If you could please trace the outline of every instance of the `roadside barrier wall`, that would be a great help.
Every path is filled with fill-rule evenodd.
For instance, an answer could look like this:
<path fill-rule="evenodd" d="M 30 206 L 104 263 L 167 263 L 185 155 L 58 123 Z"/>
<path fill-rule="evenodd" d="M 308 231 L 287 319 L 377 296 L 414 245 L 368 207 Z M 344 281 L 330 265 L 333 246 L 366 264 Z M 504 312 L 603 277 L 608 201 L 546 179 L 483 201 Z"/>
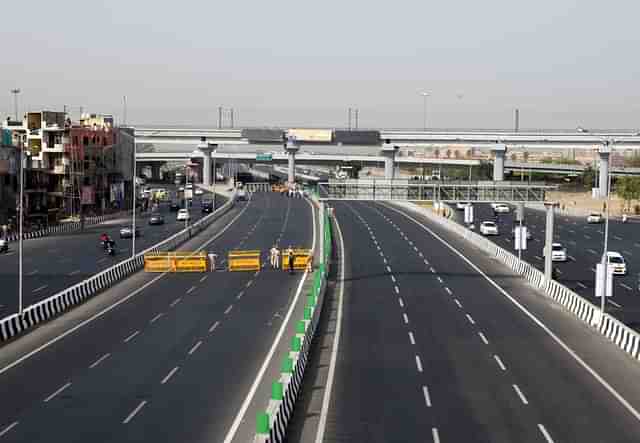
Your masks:
<path fill-rule="evenodd" d="M 392 204 L 422 215 L 468 241 L 476 247 L 499 260 L 539 289 L 569 312 L 590 326 L 597 329 L 617 346 L 636 360 L 640 360 L 640 334 L 609 314 L 602 316 L 601 309 L 565 286 L 553 280 L 547 280 L 543 273 L 528 263 L 520 260 L 515 255 L 475 232 L 444 217 L 437 215 L 429 210 L 410 203 L 395 202 Z"/>
<path fill-rule="evenodd" d="M 285 442 L 287 427 L 293 414 L 293 410 L 302 384 L 311 345 L 313 341 L 319 320 L 325 296 L 329 262 L 331 256 L 332 232 L 326 209 L 319 214 L 324 220 L 324 229 L 321 240 L 324 244 L 323 254 L 320 264 L 312 276 L 312 285 L 306 297 L 303 317 L 298 319 L 295 325 L 295 333 L 290 339 L 290 348 L 288 354 L 281 363 L 280 376 L 271 382 L 271 396 L 265 410 L 258 413 L 256 419 L 256 432 L 254 438 L 254 443 L 264 443 Z"/>
<path fill-rule="evenodd" d="M 261 252 L 258 250 L 248 250 L 246 251 L 230 251 L 228 254 L 228 267 L 229 271 L 257 271 L 261 269 Z"/>
<path fill-rule="evenodd" d="M 52 318 L 80 303 L 140 270 L 144 267 L 144 258 L 146 254 L 172 250 L 203 230 L 233 207 L 235 199 L 231 198 L 217 210 L 188 227 L 159 243 L 150 247 L 134 256 L 98 273 L 97 274 L 24 309 L 22 315 L 15 313 L 0 320 L 0 342 L 6 341 L 22 333 L 36 325 Z"/>
<path fill-rule="evenodd" d="M 293 252 L 294 261 L 293 266 L 295 270 L 302 270 L 306 269 L 310 261 L 312 262 L 313 258 L 313 251 L 306 249 L 294 249 Z M 289 268 L 289 258 L 283 250 L 282 259 L 282 270 L 287 271 Z"/>

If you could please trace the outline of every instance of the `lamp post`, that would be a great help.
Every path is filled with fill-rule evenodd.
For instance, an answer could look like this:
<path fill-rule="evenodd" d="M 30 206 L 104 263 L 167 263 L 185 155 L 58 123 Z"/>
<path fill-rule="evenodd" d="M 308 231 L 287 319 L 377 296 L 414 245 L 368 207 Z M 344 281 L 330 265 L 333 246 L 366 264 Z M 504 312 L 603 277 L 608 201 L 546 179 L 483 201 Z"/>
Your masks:
<path fill-rule="evenodd" d="M 18 310 L 18 314 L 22 316 L 23 310 L 23 231 L 24 209 L 24 184 L 25 176 L 24 171 L 26 164 L 26 158 L 24 152 L 24 147 L 22 139 L 22 134 L 20 134 L 19 146 L 20 150 L 20 193 L 19 197 L 20 201 L 19 222 L 19 279 Z"/>
<path fill-rule="evenodd" d="M 605 225 L 604 235 L 603 256 L 602 254 L 603 280 L 601 298 L 601 315 L 600 319 L 601 323 L 604 321 L 605 307 L 605 299 L 607 291 L 608 267 L 608 259 L 607 255 L 608 249 L 609 220 L 610 206 L 610 200 L 611 178 L 611 173 L 609 169 L 606 170 L 608 175 L 607 180 L 608 182 L 606 198 Z"/>
<path fill-rule="evenodd" d="M 136 249 L 135 250 L 136 227 L 136 210 L 137 196 L 136 192 L 137 176 L 137 161 L 136 157 L 137 151 L 135 137 L 133 137 L 133 169 L 132 192 L 132 250 L 132 257 L 135 257 Z"/>
<path fill-rule="evenodd" d="M 421 92 L 420 94 L 423 98 L 423 130 L 426 131 L 427 127 L 427 98 L 430 94 L 427 92 Z"/>

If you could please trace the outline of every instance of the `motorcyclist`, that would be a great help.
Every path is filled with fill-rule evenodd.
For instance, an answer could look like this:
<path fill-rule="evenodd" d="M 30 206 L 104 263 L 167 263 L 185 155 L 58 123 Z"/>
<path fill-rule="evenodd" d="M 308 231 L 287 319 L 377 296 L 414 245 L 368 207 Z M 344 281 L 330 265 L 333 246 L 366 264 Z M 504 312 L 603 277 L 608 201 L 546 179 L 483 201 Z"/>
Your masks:
<path fill-rule="evenodd" d="M 107 233 L 102 233 L 100 236 L 100 240 L 105 250 L 107 249 L 108 243 L 110 240 L 110 239 Z"/>
<path fill-rule="evenodd" d="M 628 214 L 624 213 L 622 215 L 622 223 L 626 223 L 627 221 L 627 215 Z"/>
<path fill-rule="evenodd" d="M 559 277 L 559 273 L 557 268 L 556 267 L 552 267 L 552 278 L 553 280 L 557 280 Z"/>

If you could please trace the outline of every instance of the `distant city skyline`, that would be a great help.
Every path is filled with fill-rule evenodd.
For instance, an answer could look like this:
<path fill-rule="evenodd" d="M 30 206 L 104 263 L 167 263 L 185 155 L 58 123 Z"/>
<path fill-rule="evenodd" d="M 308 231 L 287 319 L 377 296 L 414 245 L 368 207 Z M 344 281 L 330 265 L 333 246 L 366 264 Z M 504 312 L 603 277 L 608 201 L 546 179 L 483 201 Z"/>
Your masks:
<path fill-rule="evenodd" d="M 321 8 L 284 0 L 277 5 L 236 3 L 208 4 L 186 0 L 179 4 L 163 5 L 151 1 L 95 3 L 88 10 L 83 2 L 69 0 L 62 9 L 55 3 L 38 4 L 36 15 L 29 10 L 35 6 L 15 1 L 2 9 L 15 19 L 3 21 L 0 33 L 13 50 L 0 71 L 0 111 L 4 117 L 13 114 L 12 88 L 20 88 L 20 112 L 45 108 L 61 111 L 65 103 L 73 116 L 78 116 L 80 107 L 89 112 L 110 113 L 122 120 L 122 96 L 128 96 L 127 119 L 130 124 L 217 126 L 219 106 L 235 109 L 235 126 L 296 126 L 347 127 L 348 108 L 359 108 L 359 127 L 423 128 L 423 92 L 428 92 L 427 127 L 513 129 L 515 108 L 520 109 L 520 129 L 636 129 L 640 127 L 640 90 L 637 78 L 640 62 L 634 55 L 640 39 L 635 22 L 640 13 L 640 4 L 631 2 L 613 7 L 604 3 L 573 0 L 541 0 L 531 4 L 452 3 L 404 1 L 380 4 L 326 0 Z"/>

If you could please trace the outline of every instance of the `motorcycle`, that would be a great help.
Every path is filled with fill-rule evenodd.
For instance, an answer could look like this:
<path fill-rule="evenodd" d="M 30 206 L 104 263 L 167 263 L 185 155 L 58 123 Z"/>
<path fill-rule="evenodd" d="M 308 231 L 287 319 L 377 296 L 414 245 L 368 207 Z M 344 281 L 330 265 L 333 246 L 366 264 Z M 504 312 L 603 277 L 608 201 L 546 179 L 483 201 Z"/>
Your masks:
<path fill-rule="evenodd" d="M 108 243 L 106 246 L 106 251 L 107 255 L 112 256 L 116 255 L 115 254 L 115 248 L 113 242 L 106 242 Z"/>

